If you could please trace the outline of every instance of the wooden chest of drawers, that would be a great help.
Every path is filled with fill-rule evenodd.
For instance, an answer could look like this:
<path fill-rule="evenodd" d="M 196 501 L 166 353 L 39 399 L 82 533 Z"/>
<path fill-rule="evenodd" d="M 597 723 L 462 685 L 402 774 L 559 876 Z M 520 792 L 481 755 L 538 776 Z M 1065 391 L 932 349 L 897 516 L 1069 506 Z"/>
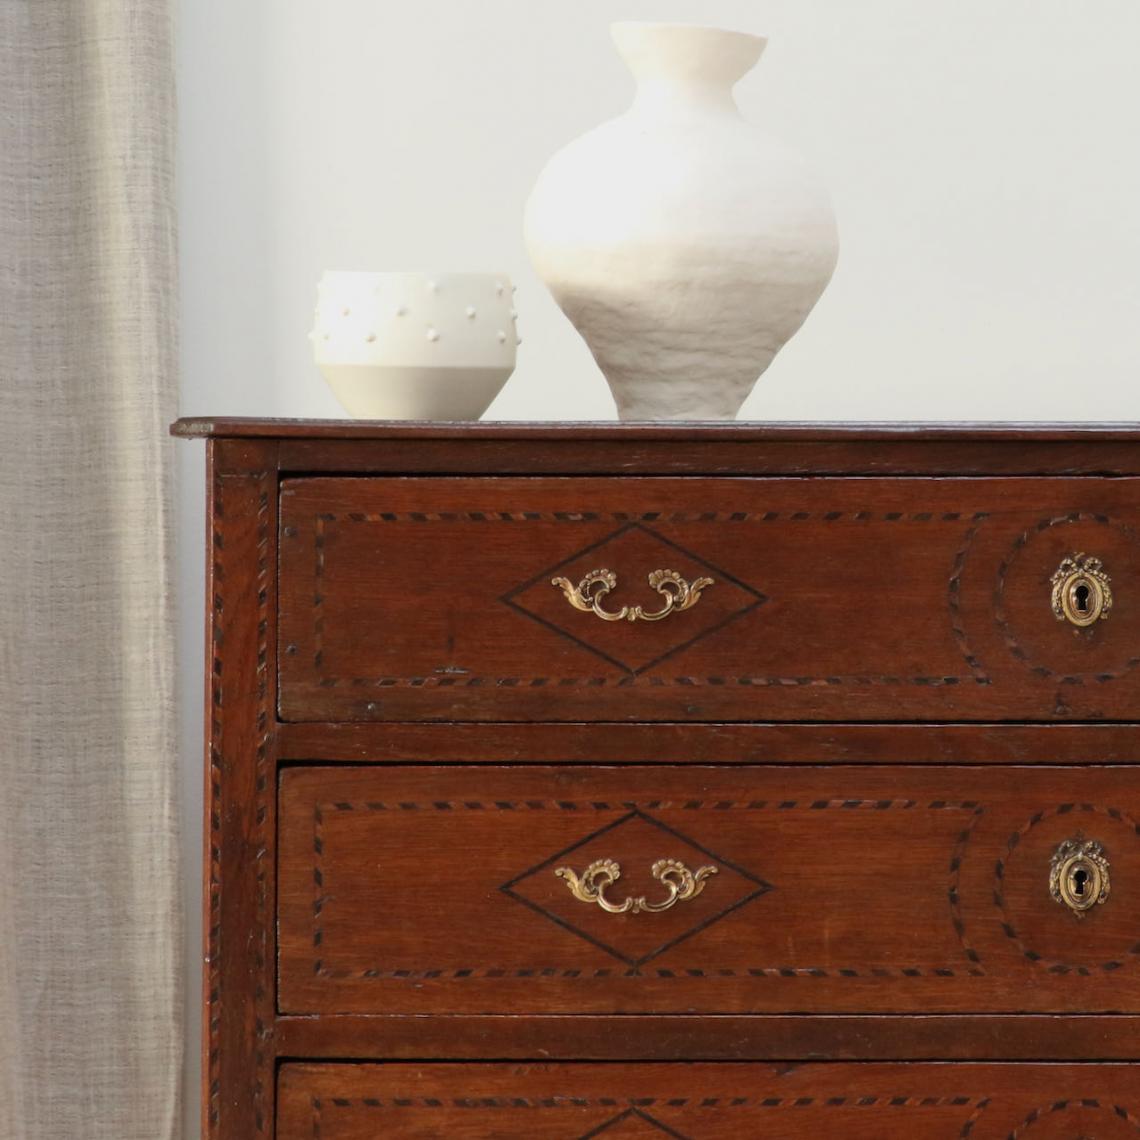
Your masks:
<path fill-rule="evenodd" d="M 1072 1140 L 1140 1135 L 1140 625 L 1140 432 L 1119 428 L 347 424 L 182 420 L 175 433 L 209 438 L 204 1134 L 214 1140 L 371 1140 L 375 1138 L 798 1137 Z"/>

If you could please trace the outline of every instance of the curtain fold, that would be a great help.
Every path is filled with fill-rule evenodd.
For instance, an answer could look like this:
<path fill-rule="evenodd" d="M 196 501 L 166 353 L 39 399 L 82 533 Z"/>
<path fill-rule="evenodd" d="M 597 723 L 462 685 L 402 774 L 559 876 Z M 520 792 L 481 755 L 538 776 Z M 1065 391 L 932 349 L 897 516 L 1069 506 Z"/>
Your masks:
<path fill-rule="evenodd" d="M 172 598 L 172 452 L 165 428 L 176 412 L 177 348 L 173 26 L 170 0 L 0 0 L 0 640 L 0 1137 L 39 1140 L 172 1140 L 179 1136 L 182 1045 Z"/>

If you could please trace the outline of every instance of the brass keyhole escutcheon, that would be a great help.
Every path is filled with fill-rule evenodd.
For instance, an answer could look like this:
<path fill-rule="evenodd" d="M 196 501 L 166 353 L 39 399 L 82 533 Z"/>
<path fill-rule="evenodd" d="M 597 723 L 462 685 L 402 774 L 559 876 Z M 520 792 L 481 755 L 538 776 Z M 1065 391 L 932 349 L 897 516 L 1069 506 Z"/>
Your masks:
<path fill-rule="evenodd" d="M 1099 842 L 1092 840 L 1087 841 L 1079 837 L 1064 841 L 1056 850 L 1051 861 L 1050 890 L 1055 901 L 1066 906 L 1080 918 L 1093 907 L 1106 902 L 1110 888 L 1109 863 Z"/>
<path fill-rule="evenodd" d="M 1057 620 L 1066 620 L 1078 628 L 1088 627 L 1108 616 L 1113 600 L 1109 577 L 1104 571 L 1101 559 L 1078 553 L 1065 558 L 1052 576 L 1052 609 Z"/>

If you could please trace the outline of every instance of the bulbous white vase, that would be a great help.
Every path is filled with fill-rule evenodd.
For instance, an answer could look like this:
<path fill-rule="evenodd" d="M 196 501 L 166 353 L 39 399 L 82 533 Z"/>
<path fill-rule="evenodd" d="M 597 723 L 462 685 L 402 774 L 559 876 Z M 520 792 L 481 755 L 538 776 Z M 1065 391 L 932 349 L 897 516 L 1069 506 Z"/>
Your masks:
<path fill-rule="evenodd" d="M 622 419 L 731 419 L 780 348 L 798 330 L 831 278 L 839 251 L 835 219 L 827 191 L 796 154 L 740 116 L 731 88 L 758 61 L 767 41 L 758 36 L 712 28 L 667 24 L 615 23 L 614 41 L 638 81 L 636 98 L 628 112 L 585 134 L 553 157 L 540 175 L 527 204 L 525 227 L 530 258 L 564 312 L 585 339 L 610 386 Z"/>

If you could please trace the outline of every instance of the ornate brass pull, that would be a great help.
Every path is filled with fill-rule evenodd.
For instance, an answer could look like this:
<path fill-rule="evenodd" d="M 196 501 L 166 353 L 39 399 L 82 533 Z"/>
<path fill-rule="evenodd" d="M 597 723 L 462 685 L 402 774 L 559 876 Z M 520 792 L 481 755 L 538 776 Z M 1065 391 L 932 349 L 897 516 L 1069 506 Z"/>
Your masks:
<path fill-rule="evenodd" d="M 655 861 L 651 869 L 652 876 L 664 884 L 670 894 L 662 902 L 650 902 L 644 897 L 628 897 L 620 904 L 615 904 L 605 897 L 604 891 L 621 877 L 620 863 L 609 859 L 600 859 L 590 864 L 579 877 L 571 867 L 559 867 L 554 871 L 555 875 L 566 880 L 569 889 L 576 899 L 588 903 L 596 903 L 604 910 L 613 914 L 666 911 L 678 902 L 693 898 L 700 894 L 708 877 L 718 872 L 718 868 L 711 865 L 702 866 L 694 873 L 680 860 L 666 858 Z"/>
<path fill-rule="evenodd" d="M 1108 616 L 1113 600 L 1109 577 L 1103 572 L 1101 559 L 1078 553 L 1064 559 L 1052 577 L 1052 608 L 1057 620 L 1066 620 L 1078 627 L 1087 627 Z"/>
<path fill-rule="evenodd" d="M 675 612 L 681 612 L 694 606 L 700 598 L 702 591 L 714 584 L 714 580 L 706 577 L 696 578 L 691 584 L 676 571 L 669 569 L 653 570 L 648 576 L 648 584 L 666 600 L 664 606 L 657 611 L 647 612 L 640 606 L 624 606 L 618 611 L 608 611 L 602 607 L 603 598 L 617 586 L 617 576 L 612 570 L 602 568 L 588 572 L 576 586 L 563 576 L 551 579 L 552 585 L 561 588 L 570 604 L 580 610 L 593 613 L 605 621 L 658 621 Z"/>
<path fill-rule="evenodd" d="M 1108 896 L 1110 888 L 1109 865 L 1100 843 L 1092 840 L 1086 841 L 1080 836 L 1059 844 L 1051 860 L 1050 891 L 1055 901 L 1068 907 L 1079 917 L 1096 905 L 1103 904 Z"/>

